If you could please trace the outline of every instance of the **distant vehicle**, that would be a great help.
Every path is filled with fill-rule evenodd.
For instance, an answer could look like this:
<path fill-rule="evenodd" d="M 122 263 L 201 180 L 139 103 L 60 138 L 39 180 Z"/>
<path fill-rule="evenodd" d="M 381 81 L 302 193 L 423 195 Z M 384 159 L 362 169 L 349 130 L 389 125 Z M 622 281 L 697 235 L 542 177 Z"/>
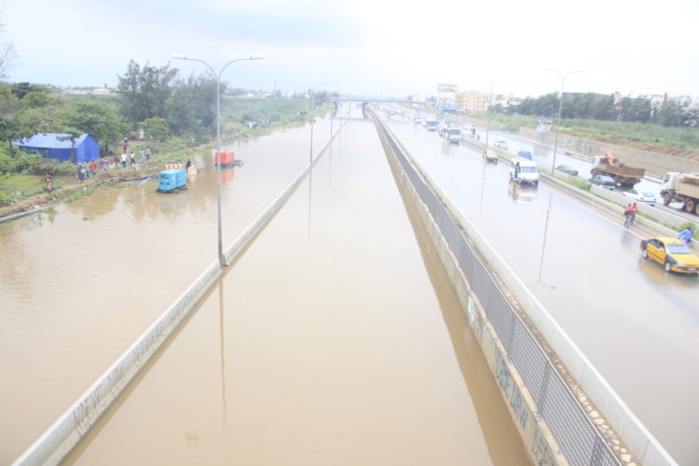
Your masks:
<path fill-rule="evenodd" d="M 560 165 L 556 166 L 557 171 L 558 170 L 573 176 L 577 176 L 578 174 L 578 170 L 573 167 L 569 165 Z"/>
<path fill-rule="evenodd" d="M 603 156 L 594 156 L 593 167 L 591 170 L 591 176 L 604 175 L 611 177 L 619 186 L 631 188 L 641 180 L 645 173 L 645 169 L 641 168 L 636 168 L 627 166 L 612 156 L 610 152 L 606 152 Z"/>
<path fill-rule="evenodd" d="M 539 179 L 539 174 L 537 166 L 533 161 L 521 159 L 516 159 L 511 163 L 510 180 L 511 180 L 520 184 L 525 184 L 538 185 Z"/>
<path fill-rule="evenodd" d="M 445 138 L 449 140 L 449 142 L 458 144 L 461 138 L 461 129 L 456 127 L 452 127 L 447 130 L 445 135 L 444 136 Z"/>
<path fill-rule="evenodd" d="M 635 189 L 631 189 L 631 190 L 624 192 L 623 195 L 631 198 L 638 202 L 642 202 L 648 204 L 652 206 L 656 204 L 657 200 L 655 194 L 651 192 L 647 191 L 639 191 Z"/>
<path fill-rule="evenodd" d="M 431 131 L 436 131 L 438 126 L 438 121 L 436 120 L 426 120 L 425 123 L 426 128 Z"/>
<path fill-rule="evenodd" d="M 663 199 L 665 206 L 671 202 L 683 202 L 685 211 L 699 215 L 699 174 L 670 172 L 664 176 L 663 183 L 660 194 Z"/>
<path fill-rule="evenodd" d="M 518 151 L 517 155 L 520 157 L 531 160 L 532 159 L 532 155 L 531 152 L 527 151 Z"/>
<path fill-rule="evenodd" d="M 469 126 L 464 126 L 462 130 L 462 139 L 466 139 L 468 137 L 475 138 L 476 136 L 476 128 L 473 124 Z"/>
<path fill-rule="evenodd" d="M 604 188 L 613 190 L 616 186 L 616 183 L 613 178 L 605 175 L 596 175 L 589 179 L 590 183 L 598 185 L 604 187 Z"/>
<path fill-rule="evenodd" d="M 482 154 L 482 158 L 487 162 L 493 163 L 496 164 L 498 163 L 498 155 L 491 151 L 484 151 Z"/>
<path fill-rule="evenodd" d="M 650 258 L 663 265 L 667 272 L 675 271 L 680 273 L 699 274 L 699 257 L 693 254 L 686 244 L 682 241 L 678 239 L 669 237 L 655 237 L 642 240 L 640 244 L 641 253 L 644 258 Z"/>
<path fill-rule="evenodd" d="M 496 145 L 494 146 L 503 150 L 507 150 L 508 148 L 507 142 L 504 140 L 497 140 L 494 145 Z"/>

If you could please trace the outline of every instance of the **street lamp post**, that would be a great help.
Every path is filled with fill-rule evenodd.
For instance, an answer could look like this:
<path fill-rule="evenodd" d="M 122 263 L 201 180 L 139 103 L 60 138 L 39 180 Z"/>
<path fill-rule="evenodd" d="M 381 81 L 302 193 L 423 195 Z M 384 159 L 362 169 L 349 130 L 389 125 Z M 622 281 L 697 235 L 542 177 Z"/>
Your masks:
<path fill-rule="evenodd" d="M 221 166 L 220 159 L 221 137 L 220 98 L 220 82 L 223 71 L 231 64 L 240 61 L 247 61 L 263 59 L 267 57 L 261 56 L 252 56 L 245 58 L 240 58 L 229 61 L 222 67 L 218 73 L 210 64 L 200 59 L 192 58 L 179 54 L 174 54 L 171 58 L 197 62 L 205 65 L 212 73 L 216 81 L 216 107 L 217 129 L 216 135 L 217 139 L 216 153 L 217 177 L 217 212 L 218 234 L 218 255 L 220 267 L 223 268 L 227 265 L 223 254 L 222 241 L 222 216 L 221 193 Z"/>
<path fill-rule="evenodd" d="M 557 146 L 560 127 L 560 123 L 562 110 L 562 104 L 564 84 L 565 80 L 568 76 L 572 74 L 581 72 L 581 70 L 578 70 L 563 74 L 558 71 L 551 69 L 545 69 L 548 71 L 558 74 L 561 78 L 561 89 L 559 97 L 559 105 L 557 118 L 553 157 L 552 166 L 552 175 L 554 175 L 555 167 L 555 163 L 557 151 Z"/>
<path fill-rule="evenodd" d="M 486 135 L 485 150 L 487 153 L 488 147 L 489 134 L 490 120 L 489 116 L 490 114 L 490 108 L 492 100 L 492 92 L 494 85 L 499 83 L 502 81 L 493 81 L 495 82 L 486 81 L 487 84 L 489 84 L 489 89 L 487 109 L 487 122 Z"/>
<path fill-rule="evenodd" d="M 313 112 L 315 108 L 315 89 L 321 86 L 329 84 L 328 82 L 319 83 L 314 86 L 310 86 L 309 84 L 302 82 L 296 82 L 296 84 L 301 85 L 308 87 L 310 91 L 311 103 L 311 116 L 310 121 L 311 133 L 310 148 L 309 163 L 312 163 L 313 157 L 313 124 L 315 123 L 315 119 L 313 115 Z"/>

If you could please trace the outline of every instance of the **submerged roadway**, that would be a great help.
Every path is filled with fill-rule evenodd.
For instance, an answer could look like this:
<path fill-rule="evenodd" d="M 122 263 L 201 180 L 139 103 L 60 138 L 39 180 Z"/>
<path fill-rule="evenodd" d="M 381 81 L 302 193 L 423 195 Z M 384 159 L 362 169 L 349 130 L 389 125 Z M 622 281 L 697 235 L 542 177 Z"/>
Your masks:
<path fill-rule="evenodd" d="M 280 214 L 228 274 L 158 360 L 69 462 L 77 464 L 228 464 L 232 461 L 262 464 L 358 464 L 370 458 L 377 464 L 525 464 L 523 452 L 487 372 L 439 269 L 400 200 L 371 122 L 351 122 Z M 0 227 L 1 342 L 9 349 L 0 358 L 0 367 L 12 382 L 2 387 L 0 459 L 9 463 L 30 445 L 215 257 L 215 189 L 210 162 L 200 159 L 202 172 L 183 197 L 155 197 L 147 185 L 116 193 L 100 193 L 46 215 Z M 699 279 L 665 273 L 661 266 L 641 260 L 637 244 L 648 232 L 622 229 L 621 221 L 597 213 L 542 184 L 533 192 L 517 193 L 508 182 L 507 164 L 487 165 L 473 148 L 448 143 L 413 123 L 394 122 L 391 128 L 517 273 L 633 411 L 681 465 L 699 462 L 695 445 L 699 404 L 692 393 L 699 377 L 693 369 L 699 361 Z M 308 132 L 301 129 L 266 137 L 234 148 L 247 166 L 227 173 L 224 182 L 224 239 L 228 245 L 308 162 Z M 317 122 L 315 147 L 320 147 L 331 133 L 328 119 Z M 66 248 L 57 252 L 53 241 L 60 241 Z"/>

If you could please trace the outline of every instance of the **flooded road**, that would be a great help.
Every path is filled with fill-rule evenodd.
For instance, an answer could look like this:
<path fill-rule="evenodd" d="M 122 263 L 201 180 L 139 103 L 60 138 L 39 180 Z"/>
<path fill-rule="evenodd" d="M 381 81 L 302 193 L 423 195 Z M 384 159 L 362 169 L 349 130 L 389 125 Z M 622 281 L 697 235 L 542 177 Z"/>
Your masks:
<path fill-rule="evenodd" d="M 404 207 L 372 123 L 352 120 L 306 181 L 240 260 L 230 270 L 165 351 L 69 462 L 77 464 L 424 464 L 528 464 L 495 383 L 467 329 L 466 320 L 423 234 Z M 86 199 L 39 222 L 16 224 L 2 235 L 2 251 L 20 249 L 16 257 L 3 252 L 15 265 L 16 274 L 2 273 L 3 286 L 29 271 L 19 267 L 24 261 L 33 261 L 38 277 L 18 282 L 3 299 L 3 342 L 18 350 L 2 356 L 0 368 L 10 373 L 11 386 L 2 388 L 3 439 L 0 459 L 11 461 L 27 448 L 111 363 L 216 256 L 215 185 L 207 169 L 182 196 L 157 197 L 136 187 L 108 195 L 99 214 Z M 234 149 L 245 164 L 224 186 L 224 244 L 229 244 L 300 171 L 308 159 L 308 127 L 251 142 Z M 58 255 L 49 247 L 34 249 L 42 241 L 55 243 L 51 231 L 65 246 Z M 315 135 L 330 130 L 326 120 L 316 123 Z M 41 262 L 41 253 L 61 256 Z M 62 265 L 63 276 L 55 278 L 57 266 Z M 45 282 L 53 277 L 61 286 Z"/>
<path fill-rule="evenodd" d="M 0 224 L 0 359 L 3 381 L 0 398 L 0 463 L 6 464 L 18 456 L 59 417 L 217 256 L 215 173 L 208 153 L 192 161 L 202 170 L 190 184 L 187 193 L 155 195 L 156 181 L 120 190 L 103 191 L 48 212 Z M 223 171 L 223 235 L 225 244 L 230 244 L 278 195 L 308 163 L 310 134 L 307 127 L 278 133 L 231 147 L 246 166 Z M 326 142 L 330 136 L 329 120 L 319 119 L 314 132 Z"/>
<path fill-rule="evenodd" d="M 699 464 L 699 452 L 694 441 L 699 435 L 699 401 L 694 392 L 699 383 L 699 372 L 687 369 L 699 367 L 699 281 L 697 277 L 666 273 L 660 265 L 640 258 L 640 239 L 651 234 L 636 226 L 629 230 L 621 227 L 621 218 L 607 218 L 542 184 L 537 188 L 519 188 L 509 183 L 508 163 L 485 164 L 473 146 L 451 144 L 417 124 L 393 122 L 391 128 L 423 166 L 482 233 L 597 369 L 641 421 L 680 464 Z"/>

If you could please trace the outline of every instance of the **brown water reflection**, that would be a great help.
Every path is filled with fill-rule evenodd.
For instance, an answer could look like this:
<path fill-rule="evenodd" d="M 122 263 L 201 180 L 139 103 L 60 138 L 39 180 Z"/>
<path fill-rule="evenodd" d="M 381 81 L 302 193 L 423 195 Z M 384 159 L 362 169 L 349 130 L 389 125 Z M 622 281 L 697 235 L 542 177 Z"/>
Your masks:
<path fill-rule="evenodd" d="M 155 194 L 156 180 L 119 190 L 101 191 L 67 205 L 0 225 L 0 345 L 0 370 L 6 383 L 0 384 L 0 463 L 6 464 L 14 460 L 56 420 L 216 257 L 216 205 L 214 172 L 206 155 L 193 160 L 202 171 L 191 182 L 189 191 L 176 195 Z M 304 127 L 233 145 L 239 159 L 245 159 L 245 167 L 229 171 L 222 188 L 224 244 L 229 244 L 257 217 L 306 165 L 308 141 Z M 321 119 L 316 124 L 316 128 L 328 128 L 329 121 Z"/>
<path fill-rule="evenodd" d="M 119 408 L 69 464 L 282 464 L 286 465 L 369 464 L 500 464 L 527 464 L 494 383 L 471 339 L 465 338 L 465 320 L 421 232 L 412 227 L 371 124 L 351 123 L 352 138 L 332 162 L 324 158 L 314 169 L 313 183 L 302 186 L 242 258 L 227 273 L 220 287 L 210 294 L 195 315 Z M 470 356 L 456 354 L 476 349 Z"/>

